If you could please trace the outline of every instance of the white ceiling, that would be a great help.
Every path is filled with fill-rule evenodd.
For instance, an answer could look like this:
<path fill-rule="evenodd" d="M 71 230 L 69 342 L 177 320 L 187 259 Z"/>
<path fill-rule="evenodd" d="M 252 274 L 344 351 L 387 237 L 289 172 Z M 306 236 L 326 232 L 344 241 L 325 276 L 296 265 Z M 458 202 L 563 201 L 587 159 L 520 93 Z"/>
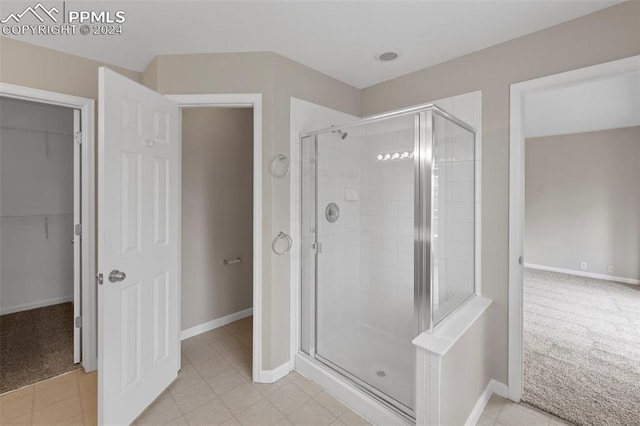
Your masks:
<path fill-rule="evenodd" d="M 558 89 L 544 91 L 528 95 L 525 100 L 525 137 L 536 137 L 579 133 L 627 127 L 640 126 L 640 72 L 632 72 L 614 77 L 577 84 Z"/>
<path fill-rule="evenodd" d="M 273 51 L 357 87 L 362 88 L 584 15 L 620 2 L 616 0 L 567 0 L 545 1 L 536 0 L 482 1 L 275 1 L 66 1 L 67 10 L 122 10 L 127 13 L 122 36 L 75 35 L 71 36 L 17 36 L 21 40 L 140 71 L 158 54 L 184 53 Z M 391 63 L 376 62 L 373 55 L 387 50 L 400 50 L 401 58 Z M 2 20 L 11 12 L 18 12 L 30 3 L 3 1 Z M 47 6 L 57 3 L 46 1 Z"/>

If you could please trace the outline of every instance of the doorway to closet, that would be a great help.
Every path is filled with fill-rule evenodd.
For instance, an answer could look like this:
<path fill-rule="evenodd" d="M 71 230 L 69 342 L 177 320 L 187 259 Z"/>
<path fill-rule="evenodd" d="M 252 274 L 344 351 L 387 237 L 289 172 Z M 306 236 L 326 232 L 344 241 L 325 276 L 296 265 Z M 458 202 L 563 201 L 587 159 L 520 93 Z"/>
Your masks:
<path fill-rule="evenodd" d="M 0 342 L 0 394 L 79 368 L 81 359 L 81 222 L 81 176 L 80 109 L 1 96 L 0 104 Z"/>

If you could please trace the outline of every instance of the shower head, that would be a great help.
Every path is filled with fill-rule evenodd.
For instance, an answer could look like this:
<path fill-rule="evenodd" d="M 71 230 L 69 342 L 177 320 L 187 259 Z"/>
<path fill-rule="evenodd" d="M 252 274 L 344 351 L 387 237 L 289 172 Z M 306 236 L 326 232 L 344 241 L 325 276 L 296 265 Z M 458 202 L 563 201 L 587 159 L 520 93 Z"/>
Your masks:
<path fill-rule="evenodd" d="M 348 132 L 345 132 L 341 130 L 336 130 L 331 132 L 335 134 L 337 133 L 341 140 L 345 140 L 347 138 L 348 134 Z"/>
<path fill-rule="evenodd" d="M 341 140 L 345 140 L 347 138 L 348 134 L 348 133 L 341 130 L 337 130 L 336 132 L 340 137 Z"/>

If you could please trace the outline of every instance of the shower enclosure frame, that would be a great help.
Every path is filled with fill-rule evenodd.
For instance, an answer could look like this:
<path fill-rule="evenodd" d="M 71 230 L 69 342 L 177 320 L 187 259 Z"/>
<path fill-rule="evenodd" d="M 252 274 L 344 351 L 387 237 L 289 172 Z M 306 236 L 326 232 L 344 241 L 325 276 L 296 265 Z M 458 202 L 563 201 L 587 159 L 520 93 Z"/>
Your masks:
<path fill-rule="evenodd" d="M 473 150 L 474 178 L 476 171 L 476 129 L 432 103 L 428 103 L 372 116 L 346 124 L 300 133 L 299 138 L 300 147 L 304 138 L 312 138 L 312 159 L 313 175 L 318 177 L 318 136 L 322 134 L 342 132 L 346 129 L 384 120 L 409 115 L 415 115 L 414 156 L 414 320 L 414 333 L 416 337 L 423 332 L 432 333 L 436 325 L 432 309 L 433 264 L 434 250 L 432 243 L 433 215 L 431 211 L 434 193 L 434 146 L 435 136 L 434 115 L 436 114 L 465 129 L 473 134 Z M 319 252 L 318 229 L 319 218 L 318 211 L 318 178 L 313 184 L 313 217 L 314 227 L 312 248 L 314 252 L 312 263 L 313 267 L 313 283 L 309 301 L 313 309 L 309 319 L 309 354 L 302 355 L 317 361 L 347 379 L 355 386 L 406 420 L 415 421 L 415 402 L 414 409 L 407 407 L 343 368 L 324 358 L 316 352 L 317 344 L 318 256 Z M 442 318 L 440 322 L 457 310 L 478 293 L 477 284 L 474 273 L 473 292 Z M 299 236 L 303 236 L 305 208 L 301 206 Z M 305 187 L 302 181 L 302 166 L 300 172 L 300 200 L 304 200 Z M 300 273 L 300 286 L 306 285 L 301 262 Z M 474 223 L 476 214 L 476 195 L 473 191 Z M 473 246 L 477 245 L 474 224 Z M 476 266 L 474 253 L 474 272 Z M 305 332 L 300 327 L 300 333 Z"/>

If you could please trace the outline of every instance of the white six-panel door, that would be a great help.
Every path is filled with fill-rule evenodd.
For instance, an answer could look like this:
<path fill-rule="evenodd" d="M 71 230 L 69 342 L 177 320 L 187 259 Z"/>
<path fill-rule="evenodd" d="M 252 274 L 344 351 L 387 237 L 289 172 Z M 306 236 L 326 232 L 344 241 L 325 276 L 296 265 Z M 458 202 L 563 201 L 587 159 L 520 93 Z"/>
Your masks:
<path fill-rule="evenodd" d="M 130 424 L 176 377 L 180 362 L 179 331 L 180 229 L 181 181 L 180 117 L 178 104 L 104 67 L 99 72 L 98 267 L 103 283 L 98 285 L 98 423 L 106 425 Z"/>

